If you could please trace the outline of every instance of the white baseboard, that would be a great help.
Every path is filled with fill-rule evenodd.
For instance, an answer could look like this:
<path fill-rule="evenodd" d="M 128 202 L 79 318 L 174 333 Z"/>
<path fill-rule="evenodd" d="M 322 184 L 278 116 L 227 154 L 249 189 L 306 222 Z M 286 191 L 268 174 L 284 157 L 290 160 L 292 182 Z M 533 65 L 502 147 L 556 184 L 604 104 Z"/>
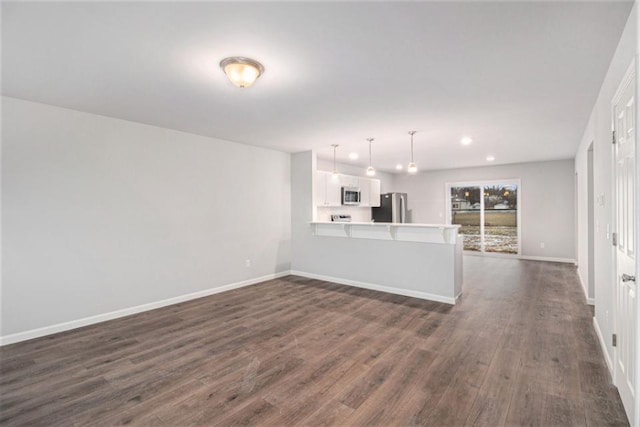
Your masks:
<path fill-rule="evenodd" d="M 339 278 L 292 270 L 291 274 L 303 277 L 325 281 L 377 291 L 400 295 L 450 304 L 455 304 L 460 295 L 459 295 L 454 298 L 416 291 L 401 289 L 351 280 L 347 279 Z"/>
<path fill-rule="evenodd" d="M 466 256 L 482 257 L 489 258 L 515 259 L 520 259 L 519 255 L 515 254 L 500 253 L 494 252 L 482 252 L 467 250 L 463 250 L 463 255 Z"/>
<path fill-rule="evenodd" d="M 291 271 L 286 271 L 277 273 L 204 290 L 163 300 L 145 304 L 84 318 L 53 325 L 0 337 L 0 346 L 6 345 L 74 329 L 106 321 L 163 307 L 223 292 L 251 285 L 289 275 Z"/>
<path fill-rule="evenodd" d="M 576 270 L 582 290 L 588 305 L 595 305 L 595 301 L 594 298 L 589 298 L 588 296 L 588 292 L 579 270 Z"/>
<path fill-rule="evenodd" d="M 577 262 L 573 259 L 567 258 L 551 257 L 535 256 L 520 256 L 519 258 L 523 260 L 540 261 L 554 262 L 561 263 L 570 263 L 575 265 L 576 263 Z"/>
<path fill-rule="evenodd" d="M 607 347 L 600 328 L 596 318 L 593 316 L 593 322 L 595 331 L 598 338 L 605 361 L 608 368 L 611 376 L 613 377 L 613 364 L 608 352 Z"/>

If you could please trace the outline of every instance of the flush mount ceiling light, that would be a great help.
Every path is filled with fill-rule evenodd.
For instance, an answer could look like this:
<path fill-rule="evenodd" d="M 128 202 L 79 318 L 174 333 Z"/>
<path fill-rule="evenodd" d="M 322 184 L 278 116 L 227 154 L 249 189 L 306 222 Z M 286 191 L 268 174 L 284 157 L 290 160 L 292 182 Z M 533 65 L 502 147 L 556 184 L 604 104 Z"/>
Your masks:
<path fill-rule="evenodd" d="M 366 175 L 369 176 L 374 176 L 375 174 L 375 170 L 372 165 L 371 145 L 374 140 L 374 138 L 366 138 L 369 143 L 369 165 L 367 169 L 366 170 Z"/>
<path fill-rule="evenodd" d="M 354 152 L 350 153 L 348 157 L 352 160 L 357 160 L 359 157 L 358 153 Z"/>
<path fill-rule="evenodd" d="M 486 158 L 486 160 L 490 162 L 495 160 L 495 157 L 492 155 L 488 155 Z"/>
<path fill-rule="evenodd" d="M 413 138 L 413 135 L 417 132 L 415 131 L 411 131 L 407 132 L 411 135 L 411 160 L 409 164 L 407 169 L 410 174 L 414 174 L 418 171 L 417 166 L 414 160 Z"/>
<path fill-rule="evenodd" d="M 336 163 L 336 150 L 339 145 L 337 144 L 333 144 L 331 145 L 333 148 L 333 164 L 332 179 L 335 181 L 337 181 L 339 177 L 339 174 L 337 170 Z"/>
<path fill-rule="evenodd" d="M 466 146 L 471 144 L 473 140 L 469 137 L 463 137 L 460 142 L 461 142 L 462 145 Z"/>
<path fill-rule="evenodd" d="M 241 57 L 231 57 L 223 59 L 220 63 L 220 66 L 232 83 L 241 88 L 245 88 L 251 86 L 264 71 L 264 67 L 259 62 L 249 58 Z"/>
<path fill-rule="evenodd" d="M 397 170 L 401 170 L 403 169 L 403 165 L 401 164 L 397 164 L 396 167 Z"/>

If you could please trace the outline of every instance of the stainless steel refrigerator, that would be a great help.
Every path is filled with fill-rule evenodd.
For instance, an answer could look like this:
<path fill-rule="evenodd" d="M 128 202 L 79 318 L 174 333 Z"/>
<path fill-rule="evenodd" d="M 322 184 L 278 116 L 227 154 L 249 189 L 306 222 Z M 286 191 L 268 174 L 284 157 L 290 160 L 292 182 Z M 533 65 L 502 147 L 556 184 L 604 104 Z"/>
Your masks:
<path fill-rule="evenodd" d="M 407 193 L 384 193 L 386 194 L 381 194 L 380 207 L 372 207 L 372 219 L 377 223 L 403 223 L 407 222 Z"/>

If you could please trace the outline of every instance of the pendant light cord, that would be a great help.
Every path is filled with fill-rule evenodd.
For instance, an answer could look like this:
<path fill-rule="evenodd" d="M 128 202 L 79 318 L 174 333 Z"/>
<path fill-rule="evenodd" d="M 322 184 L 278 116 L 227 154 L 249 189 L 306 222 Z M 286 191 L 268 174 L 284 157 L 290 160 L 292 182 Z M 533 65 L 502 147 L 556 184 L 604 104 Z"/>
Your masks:
<path fill-rule="evenodd" d="M 411 136 L 411 163 L 415 162 L 414 161 L 414 144 L 413 137 L 416 132 L 417 131 L 410 131 L 409 133 Z"/>
<path fill-rule="evenodd" d="M 411 136 L 411 162 L 414 162 L 414 148 L 413 137 L 413 133 Z"/>
<path fill-rule="evenodd" d="M 371 145 L 374 140 L 374 138 L 367 138 L 367 140 L 369 143 L 369 166 L 372 166 L 372 150 Z"/>
<path fill-rule="evenodd" d="M 338 146 L 337 144 L 332 144 L 333 150 L 333 173 L 335 173 L 337 172 L 336 165 L 336 150 Z"/>

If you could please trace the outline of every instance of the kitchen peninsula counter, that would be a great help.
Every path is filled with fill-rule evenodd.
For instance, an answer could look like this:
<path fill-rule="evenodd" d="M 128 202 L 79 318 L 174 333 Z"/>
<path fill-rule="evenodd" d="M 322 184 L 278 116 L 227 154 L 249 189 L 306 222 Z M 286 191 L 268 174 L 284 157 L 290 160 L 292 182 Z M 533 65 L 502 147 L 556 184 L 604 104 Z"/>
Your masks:
<path fill-rule="evenodd" d="M 457 244 L 458 233 L 459 225 L 404 223 L 349 222 L 315 221 L 308 223 L 312 226 L 314 235 L 319 236 L 326 236 L 360 238 L 417 242 L 449 244 Z"/>
<path fill-rule="evenodd" d="M 309 221 L 303 250 L 305 254 L 296 265 L 293 274 L 354 286 L 451 304 L 455 304 L 462 291 L 462 237 L 458 235 L 459 225 L 396 223 Z"/>
<path fill-rule="evenodd" d="M 315 192 L 320 188 L 315 181 L 317 175 L 316 153 L 312 151 L 291 154 L 291 248 L 283 242 L 283 251 L 291 251 L 291 274 L 341 284 L 451 304 L 455 304 L 463 289 L 462 250 L 462 239 L 458 234 L 458 226 L 441 224 L 382 223 L 376 222 L 340 222 L 318 221 L 318 198 Z"/>

